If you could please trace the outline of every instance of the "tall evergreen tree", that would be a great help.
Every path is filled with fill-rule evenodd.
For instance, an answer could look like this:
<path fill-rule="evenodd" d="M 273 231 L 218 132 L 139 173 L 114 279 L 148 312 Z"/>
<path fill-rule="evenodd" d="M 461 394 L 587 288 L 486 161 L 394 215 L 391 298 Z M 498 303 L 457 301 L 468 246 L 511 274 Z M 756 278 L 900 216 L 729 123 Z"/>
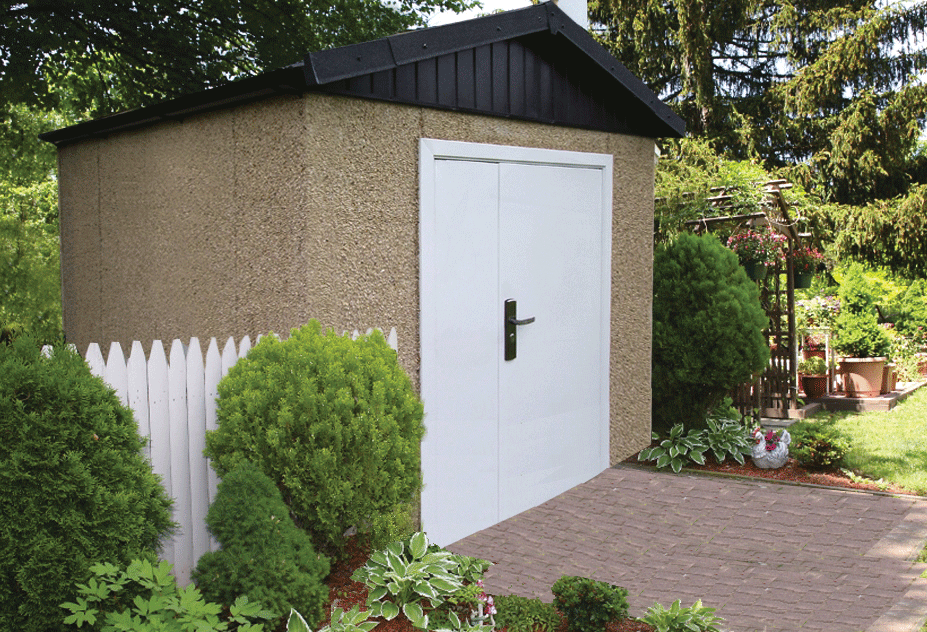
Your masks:
<path fill-rule="evenodd" d="M 593 28 L 600 41 L 674 107 L 686 121 L 691 134 L 709 139 L 716 150 L 730 158 L 756 160 L 769 170 L 804 185 L 820 204 L 810 217 L 820 232 L 841 228 L 836 244 L 839 252 L 924 275 L 927 265 L 927 154 L 917 148 L 927 120 L 927 47 L 925 43 L 927 3 L 922 0 L 887 3 L 873 0 L 795 0 L 783 3 L 758 0 L 600 0 L 589 5 Z M 903 231 L 895 221 L 900 216 L 907 218 Z"/>

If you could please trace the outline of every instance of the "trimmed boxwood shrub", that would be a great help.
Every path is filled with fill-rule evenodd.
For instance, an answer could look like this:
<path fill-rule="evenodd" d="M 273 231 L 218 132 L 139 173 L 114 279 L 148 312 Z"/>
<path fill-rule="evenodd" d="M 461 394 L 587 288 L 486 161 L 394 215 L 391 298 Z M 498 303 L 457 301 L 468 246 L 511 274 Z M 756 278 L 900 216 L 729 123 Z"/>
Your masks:
<path fill-rule="evenodd" d="M 834 419 L 820 421 L 808 420 L 796 422 L 789 426 L 789 432 L 791 436 L 789 451 L 801 464 L 810 469 L 822 469 L 841 465 L 846 454 L 850 448 L 850 441 L 837 427 Z"/>
<path fill-rule="evenodd" d="M 314 321 L 294 331 L 286 342 L 268 335 L 231 369 L 218 386 L 218 428 L 206 436 L 206 453 L 221 478 L 243 461 L 255 462 L 281 491 L 297 525 L 309 533 L 317 550 L 330 555 L 343 553 L 345 531 L 354 526 L 363 532 L 378 523 L 376 517 L 411 502 L 421 487 L 420 442 L 424 432 L 422 403 L 380 331 L 354 340 L 325 331 Z"/>
<path fill-rule="evenodd" d="M 835 328 L 836 339 L 834 343 L 834 347 L 837 353 L 845 357 L 859 358 L 888 356 L 891 351 L 891 340 L 887 332 L 877 324 L 877 320 L 874 314 L 866 312 L 857 313 L 849 311 L 843 311 L 838 316 L 835 323 Z"/>
<path fill-rule="evenodd" d="M 688 429 L 705 427 L 708 412 L 718 404 L 732 388 L 747 381 L 767 365 L 770 351 L 763 331 L 768 325 L 768 319 L 760 303 L 758 287 L 747 276 L 734 253 L 726 248 L 712 235 L 701 237 L 684 232 L 671 242 L 657 247 L 654 264 L 652 406 L 654 430 L 664 434 L 678 422 Z"/>
<path fill-rule="evenodd" d="M 76 584 L 88 581 L 92 564 L 107 563 L 125 567 L 135 558 L 154 559 L 160 540 L 171 532 L 170 500 L 142 453 L 144 444 L 130 410 L 122 405 L 113 390 L 92 374 L 81 356 L 62 345 L 46 358 L 32 339 L 22 336 L 9 345 L 0 344 L 0 479 L 0 629 L 33 632 L 60 629 L 65 613 L 59 603 L 76 600 Z"/>
<path fill-rule="evenodd" d="M 323 582 L 329 571 L 329 561 L 315 552 L 308 535 L 294 525 L 279 491 L 271 480 L 254 463 L 244 462 L 223 478 L 215 500 L 208 512 L 206 520 L 210 532 L 222 546 L 220 550 L 203 554 L 191 576 L 206 599 L 229 606 L 244 594 L 251 602 L 258 602 L 282 619 L 293 607 L 314 625 L 321 619 L 329 591 Z"/>
<path fill-rule="evenodd" d="M 570 630 L 574 632 L 600 632 L 610 622 L 626 618 L 628 614 L 627 589 L 587 578 L 575 576 L 563 576 L 554 583 L 551 590 L 554 596 L 554 605 L 566 618 Z"/>

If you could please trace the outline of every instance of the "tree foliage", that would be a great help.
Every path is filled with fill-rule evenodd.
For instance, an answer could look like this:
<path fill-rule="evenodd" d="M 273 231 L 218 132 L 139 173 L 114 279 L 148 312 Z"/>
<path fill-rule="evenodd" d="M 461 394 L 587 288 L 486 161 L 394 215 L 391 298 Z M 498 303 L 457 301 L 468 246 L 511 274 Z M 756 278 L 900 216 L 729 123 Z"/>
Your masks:
<path fill-rule="evenodd" d="M 104 3 L 93 0 L 26 0 L 0 6 L 0 291 L 5 298 L 0 305 L 0 339 L 28 333 L 43 342 L 54 342 L 62 333 L 55 156 L 54 146 L 38 140 L 38 134 L 92 117 L 136 107 L 299 61 L 305 53 L 389 35 L 422 24 L 434 10 L 461 10 L 473 4 L 470 0 L 404 0 L 392 3 L 369 0 L 114 0 Z"/>
<path fill-rule="evenodd" d="M 746 0 L 600 0 L 589 5 L 597 38 L 685 118 L 689 132 L 710 142 L 711 148 L 728 159 L 753 161 L 769 172 L 800 185 L 815 199 L 814 226 L 824 232 L 839 229 L 838 252 L 904 271 L 924 276 L 923 234 L 926 221 L 923 186 L 927 185 L 927 152 L 917 146 L 927 119 L 927 45 L 927 3 L 862 0 L 798 0 L 788 3 L 769 3 Z"/>
<path fill-rule="evenodd" d="M 0 338 L 8 339 L 27 332 L 43 344 L 52 344 L 62 335 L 60 288 L 57 192 L 57 182 L 54 176 L 54 148 L 39 141 L 37 135 L 44 128 L 65 123 L 65 117 L 19 104 L 8 104 L 6 115 L 8 125 L 0 126 L 0 294 L 5 297 L 0 306 Z"/>
<path fill-rule="evenodd" d="M 92 0 L 23 0 L 0 10 L 0 101 L 52 107 L 61 107 L 63 95 L 74 100 L 79 109 L 99 114 L 138 106 L 221 83 L 232 79 L 297 62 L 308 52 L 373 39 L 423 24 L 428 14 L 442 9 L 461 10 L 473 4 L 465 0 L 403 0 L 394 4 L 370 0 L 115 0 L 105 3 Z"/>

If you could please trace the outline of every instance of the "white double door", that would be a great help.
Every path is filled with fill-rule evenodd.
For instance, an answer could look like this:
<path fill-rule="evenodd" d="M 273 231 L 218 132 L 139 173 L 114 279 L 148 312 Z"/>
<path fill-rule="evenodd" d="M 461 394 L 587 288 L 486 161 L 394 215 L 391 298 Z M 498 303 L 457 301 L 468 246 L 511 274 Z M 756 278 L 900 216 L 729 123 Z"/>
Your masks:
<path fill-rule="evenodd" d="M 608 395 L 612 156 L 422 139 L 420 147 L 421 355 L 421 391 L 425 406 L 426 435 L 422 444 L 422 525 L 432 539 L 443 546 L 539 504 L 592 477 L 608 467 L 609 405 Z M 505 303 L 510 299 L 516 301 L 518 321 L 534 321 L 505 328 Z M 515 331 L 515 358 L 506 360 L 505 338 Z"/>

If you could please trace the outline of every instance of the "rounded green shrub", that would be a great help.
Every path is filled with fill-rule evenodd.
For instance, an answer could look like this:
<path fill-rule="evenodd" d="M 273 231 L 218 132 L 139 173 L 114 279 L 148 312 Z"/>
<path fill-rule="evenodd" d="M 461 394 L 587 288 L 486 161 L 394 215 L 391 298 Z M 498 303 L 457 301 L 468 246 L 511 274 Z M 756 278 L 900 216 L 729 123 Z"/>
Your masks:
<path fill-rule="evenodd" d="M 104 562 L 126 567 L 134 558 L 154 559 L 160 542 L 171 530 L 170 500 L 142 452 L 144 444 L 130 410 L 121 404 L 113 390 L 92 374 L 80 355 L 62 345 L 46 358 L 32 339 L 22 336 L 9 345 L 0 344 L 0 488 L 0 626 L 0 630 L 35 631 L 60 630 L 65 613 L 59 604 L 77 598 L 76 584 L 88 581 L 92 565 Z"/>
<path fill-rule="evenodd" d="M 621 587 L 587 578 L 575 576 L 563 576 L 554 583 L 551 590 L 554 596 L 554 605 L 566 618 L 569 629 L 574 632 L 600 632 L 610 622 L 628 617 L 627 589 Z"/>
<path fill-rule="evenodd" d="M 207 514 L 206 522 L 209 530 L 221 546 L 220 550 L 203 554 L 191 576 L 207 600 L 229 605 L 243 595 L 253 602 L 258 602 L 279 617 L 285 617 L 293 607 L 310 622 L 316 623 L 321 619 L 328 594 L 324 581 L 329 571 L 329 560 L 316 553 L 308 535 L 294 524 L 280 493 L 271 480 L 253 463 L 244 462 L 226 475 L 220 483 L 217 495 Z"/>
<path fill-rule="evenodd" d="M 806 420 L 793 423 L 788 429 L 792 439 L 788 450 L 801 464 L 810 469 L 821 469 L 838 466 L 843 463 L 844 458 L 850 447 L 850 440 L 837 428 L 835 419 L 820 421 Z"/>
<path fill-rule="evenodd" d="M 255 462 L 279 487 L 297 525 L 309 533 L 317 550 L 330 554 L 342 553 L 345 533 L 351 526 L 365 532 L 376 518 L 412 501 L 421 486 L 420 442 L 424 433 L 422 404 L 392 350 L 378 331 L 354 340 L 323 329 L 314 321 L 292 333 L 285 342 L 268 335 L 231 369 L 218 386 L 218 428 L 206 436 L 206 452 L 221 478 L 243 461 Z"/>
<path fill-rule="evenodd" d="M 678 422 L 689 428 L 705 428 L 708 414 L 734 387 L 749 380 L 768 364 L 769 348 L 763 331 L 768 325 L 768 318 L 760 303 L 758 287 L 747 276 L 735 255 L 711 235 L 701 237 L 683 232 L 672 241 L 657 248 L 654 263 L 652 405 L 654 430 L 664 434 Z"/>
<path fill-rule="evenodd" d="M 838 315 L 835 325 L 835 337 L 834 348 L 841 356 L 858 358 L 888 356 L 891 352 L 892 343 L 891 339 L 885 329 L 878 325 L 875 315 L 867 312 L 859 312 L 843 311 Z"/>

